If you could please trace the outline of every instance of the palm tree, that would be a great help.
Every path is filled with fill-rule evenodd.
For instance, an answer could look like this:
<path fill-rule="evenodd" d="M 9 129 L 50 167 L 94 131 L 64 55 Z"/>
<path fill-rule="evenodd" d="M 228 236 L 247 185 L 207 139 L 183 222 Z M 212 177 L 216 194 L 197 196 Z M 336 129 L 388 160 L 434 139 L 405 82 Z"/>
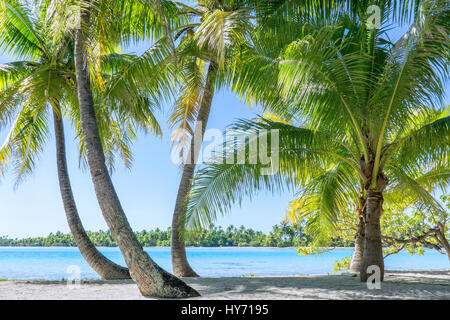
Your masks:
<path fill-rule="evenodd" d="M 389 121 L 396 119 L 397 115 L 393 104 L 398 103 L 395 99 L 403 99 L 403 111 L 410 110 L 422 103 L 433 103 L 433 97 L 441 98 L 443 88 L 439 86 L 440 82 L 440 76 L 445 80 L 447 70 L 445 67 L 445 52 L 448 45 L 448 41 L 445 37 L 441 38 L 438 29 L 441 29 L 445 33 L 448 27 L 445 23 L 445 19 L 448 14 L 448 8 L 440 1 L 436 2 L 424 2 L 418 15 L 416 23 L 412 26 L 411 30 L 392 50 L 390 57 L 391 60 L 385 59 L 380 61 L 387 60 L 385 73 L 377 77 L 376 73 L 371 70 L 374 76 L 370 78 L 365 76 L 361 78 L 371 82 L 374 78 L 378 83 L 377 93 L 385 99 L 385 105 L 388 106 L 382 119 L 376 119 L 376 117 L 365 119 L 361 116 L 361 111 L 368 112 L 368 109 L 360 108 L 360 110 L 349 110 L 348 106 L 353 101 L 344 101 L 343 97 L 348 96 L 356 101 L 360 96 L 365 96 L 364 92 L 358 92 L 357 90 L 360 86 L 355 85 L 359 78 L 357 72 L 353 75 L 348 75 L 348 87 L 355 91 L 353 96 L 347 94 L 347 92 L 337 92 L 341 89 L 340 84 L 333 89 L 338 95 L 334 98 L 342 100 L 344 107 L 348 112 L 354 123 L 363 118 L 363 121 L 360 128 L 356 127 L 356 135 L 360 136 L 359 138 L 364 154 L 361 155 L 366 163 L 361 169 L 366 174 L 363 178 L 364 183 L 371 179 L 370 184 L 365 186 L 366 195 L 369 196 L 373 190 L 378 189 L 377 193 L 383 190 L 383 181 L 378 181 L 375 177 L 379 171 L 375 167 L 388 159 L 392 155 L 388 155 L 382 160 L 380 160 L 384 152 L 383 145 L 386 141 L 382 141 L 389 129 L 387 125 Z M 374 34 L 371 40 L 373 49 L 371 54 L 373 63 L 369 64 L 374 68 L 377 66 L 376 62 L 380 55 L 377 55 L 375 50 L 379 50 L 375 44 L 379 37 Z M 418 95 L 413 95 L 411 91 L 418 87 L 422 89 L 422 85 L 418 83 L 431 74 L 431 80 Z M 413 68 L 415 72 L 411 87 L 407 86 L 403 87 L 404 82 L 410 81 L 409 75 L 406 66 Z M 379 108 L 374 104 L 382 103 L 380 98 L 371 97 L 369 92 L 365 95 L 373 99 L 368 100 L 368 105 L 373 104 L 372 108 L 375 109 Z M 431 28 L 438 26 L 424 36 L 423 29 L 419 32 L 417 32 L 427 24 L 427 28 L 434 24 Z M 329 77 L 327 85 L 332 85 L 335 78 L 329 74 L 321 74 L 325 77 Z M 390 85 L 392 95 L 388 97 L 382 96 L 381 92 L 386 92 Z M 366 231 L 373 228 L 377 229 L 377 223 L 371 224 L 366 225 Z M 420 21 L 423 14 L 430 14 L 430 19 L 427 21 Z M 394 79 L 392 83 L 382 81 L 382 76 Z M 431 37 L 426 44 L 420 41 L 424 37 Z M 373 208 L 370 205 L 371 199 L 368 199 L 366 209 Z M 397 68 L 397 74 L 393 73 L 389 74 L 393 70 L 394 66 Z M 379 249 L 378 259 L 381 259 L 381 249 Z M 408 55 L 404 56 L 405 44 Z M 374 243 L 369 238 L 366 238 L 366 242 Z M 294 79 L 288 77 L 283 80 L 290 81 Z M 373 125 L 375 123 L 375 128 L 367 128 L 369 125 Z M 306 92 L 305 97 L 311 97 L 310 93 Z M 420 34 L 412 36 L 410 35 L 416 32 Z M 367 217 L 371 216 L 371 212 L 367 212 Z M 311 61 L 307 60 L 300 63 L 308 63 Z M 435 65 L 439 71 L 435 72 L 434 67 Z M 355 63 L 355 71 L 359 70 Z M 410 97 L 417 100 L 409 101 Z M 425 50 L 427 55 L 421 55 Z M 317 72 L 321 72 L 320 65 Z M 437 39 L 432 38 L 437 34 Z M 404 117 L 406 122 L 409 119 Z M 373 140 L 365 141 L 368 138 Z M 443 73 L 438 73 L 443 69 Z M 376 222 L 379 217 L 375 217 Z M 376 229 L 375 234 L 379 233 Z M 359 71 L 364 70 L 362 67 Z M 429 12 L 433 9 L 433 13 Z M 365 247 L 367 252 L 367 244 Z M 307 113 L 313 110 L 310 109 Z"/>
<path fill-rule="evenodd" d="M 188 21 L 187 25 L 178 27 L 177 38 L 186 33 L 185 37 L 181 42 L 180 47 L 189 49 L 176 54 L 177 58 L 184 59 L 187 64 L 187 72 L 183 77 L 182 90 L 170 120 L 172 125 L 179 124 L 174 136 L 180 150 L 181 158 L 187 153 L 186 163 L 182 163 L 182 175 L 177 195 L 172 221 L 171 251 L 173 271 L 175 275 L 187 277 L 198 276 L 187 261 L 184 240 L 186 204 L 200 148 L 194 148 L 194 143 L 201 145 L 208 119 L 214 93 L 214 82 L 218 75 L 223 78 L 224 66 L 228 68 L 232 60 L 239 62 L 238 56 L 242 56 L 242 49 L 253 29 L 255 20 L 262 25 L 269 24 L 278 28 L 285 17 L 304 16 L 318 16 L 321 21 L 325 23 L 342 12 L 360 12 L 358 1 L 278 1 L 274 2 L 266 1 L 197 1 L 197 6 L 191 7 L 181 3 L 176 3 L 182 8 L 182 12 L 190 14 L 194 22 Z M 200 58 L 210 62 L 206 75 L 202 74 L 203 70 L 198 65 Z M 401 8 L 410 5 L 401 0 L 397 5 Z M 392 6 L 391 1 L 382 1 L 383 6 Z M 192 131 L 191 122 L 195 119 L 196 126 Z M 189 145 L 190 136 L 196 137 L 195 142 L 192 138 Z"/>
<path fill-rule="evenodd" d="M 185 86 L 182 98 L 181 109 L 179 103 L 173 118 L 181 123 L 181 127 L 189 130 L 186 119 L 192 118 L 193 112 L 192 106 L 197 104 L 198 123 L 202 123 L 202 127 L 196 127 L 195 132 L 202 137 L 208 116 L 214 89 L 213 84 L 216 72 L 222 66 L 226 53 L 224 44 L 235 37 L 240 37 L 239 31 L 245 30 L 249 26 L 247 17 L 250 9 L 261 3 L 257 1 L 199 1 L 197 8 L 189 7 L 182 3 L 169 1 L 160 1 L 140 3 L 139 1 L 121 1 L 118 7 L 125 12 L 122 19 L 117 20 L 115 15 L 109 15 L 109 21 L 104 14 L 99 20 L 102 28 L 98 29 L 96 35 L 102 44 L 107 45 L 109 39 L 113 33 L 105 31 L 105 27 L 112 29 L 121 29 L 121 37 L 139 39 L 147 38 L 149 30 L 157 29 L 156 33 L 165 34 L 170 41 L 173 49 L 176 53 L 173 37 L 169 34 L 171 29 L 180 30 L 176 38 L 184 34 L 191 35 L 193 30 L 197 29 L 193 41 L 182 41 L 186 44 L 194 42 L 196 47 L 203 52 L 200 56 L 201 60 L 206 61 L 210 62 L 208 75 L 204 76 L 205 85 L 198 85 L 193 87 Z M 173 219 L 172 252 L 174 271 L 175 275 L 195 275 L 186 258 L 184 244 L 181 239 L 184 228 L 185 195 L 189 190 L 189 183 L 195 170 L 193 166 L 187 164 L 184 168 Z M 173 12 L 179 14 L 176 6 L 181 7 L 183 13 L 179 16 L 192 15 L 202 19 L 201 23 L 193 23 L 175 27 Z M 333 7 L 334 1 L 313 1 L 300 4 L 303 12 L 314 9 L 321 12 Z M 287 1 L 281 1 L 273 6 L 270 2 L 262 4 L 260 12 L 263 16 L 268 12 L 281 11 L 291 7 Z M 109 11 L 114 12 L 115 2 L 102 1 L 95 4 L 105 12 Z M 204 93 L 201 101 L 192 101 L 199 97 L 198 92 L 199 88 Z M 180 109 L 185 116 L 177 119 Z M 194 54 L 194 62 L 200 60 Z M 195 159 L 196 155 L 189 153 L 191 158 Z M 198 79 L 202 77 L 197 75 L 193 78 Z M 172 14 L 168 20 L 168 11 Z M 402 5 L 408 1 L 401 1 Z"/>
<path fill-rule="evenodd" d="M 75 241 L 81 253 L 90 266 L 104 279 L 130 279 L 128 270 L 107 259 L 94 246 L 85 231 L 78 213 L 70 182 L 67 165 L 63 123 L 62 118 L 63 110 L 72 111 L 77 105 L 75 96 L 73 56 L 70 51 L 71 43 L 67 40 L 54 47 L 48 41 L 49 28 L 42 19 L 35 18 L 29 8 L 17 1 L 3 0 L 0 4 L 2 8 L 0 23 L 2 49 L 17 55 L 24 60 L 0 65 L 0 76 L 1 117 L 3 125 L 13 119 L 13 124 L 9 134 L 0 151 L 2 173 L 11 159 L 15 162 L 18 182 L 34 169 L 36 159 L 43 148 L 48 135 L 48 111 L 52 110 L 54 124 L 58 175 L 61 195 L 68 223 Z M 129 143 L 119 134 L 107 128 L 113 124 L 109 122 L 104 126 L 102 138 L 105 145 L 110 145 L 109 152 L 111 157 L 115 148 L 120 149 L 124 155 L 129 153 Z M 46 7 L 40 7 L 40 14 L 45 14 Z"/>
<path fill-rule="evenodd" d="M 359 273 L 364 251 L 365 216 L 364 212 L 366 199 L 363 191 L 365 187 L 359 183 L 357 174 L 353 179 L 345 178 L 337 174 L 337 169 L 333 166 L 318 175 L 303 188 L 296 199 L 289 204 L 286 219 L 293 223 L 297 223 L 305 219 L 310 222 L 306 229 L 307 233 L 315 234 L 317 240 L 323 240 L 319 245 L 329 245 L 330 239 L 339 236 L 342 231 L 345 235 L 351 230 L 356 230 L 354 251 L 349 269 L 353 273 Z M 391 172 L 388 178 L 391 182 L 389 187 L 385 192 L 384 199 L 387 207 L 407 207 L 419 205 L 439 213 L 444 213 L 443 209 L 433 197 L 432 192 L 439 188 L 443 193 L 446 186 L 445 182 L 449 170 L 439 165 L 423 167 L 416 172 L 408 171 L 408 176 L 412 179 L 406 183 Z M 322 199 L 326 198 L 327 188 L 331 188 L 331 184 L 335 182 L 341 180 L 338 188 L 334 187 L 335 191 L 342 200 L 336 202 L 332 209 L 339 214 L 328 212 L 317 205 L 323 203 Z M 316 222 L 321 220 L 321 215 L 337 216 L 331 229 L 308 230 L 308 227 L 316 228 Z M 437 119 L 445 118 L 449 115 L 448 108 L 439 112 L 429 111 L 430 115 L 433 114 L 433 119 L 429 118 L 426 122 L 433 122 Z M 347 215 L 349 211 L 353 211 L 355 222 Z M 315 252 L 314 247 L 308 248 L 308 252 Z M 386 236 L 383 236 L 383 244 L 386 240 Z M 348 185 L 344 186 L 346 181 Z"/>
<path fill-rule="evenodd" d="M 181 15 L 187 14 L 189 18 L 185 24 L 176 28 L 175 40 L 180 39 L 175 52 L 175 67 L 181 79 L 179 94 L 169 121 L 172 127 L 177 127 L 173 138 L 180 153 L 182 168 L 182 174 L 179 186 L 172 220 L 171 237 L 171 252 L 173 272 L 176 276 L 185 277 L 193 277 L 198 276 L 187 261 L 184 239 L 185 226 L 186 200 L 194 173 L 205 131 L 208 121 L 217 84 L 232 56 L 233 49 L 239 46 L 251 30 L 250 18 L 251 8 L 245 5 L 245 1 L 197 1 L 195 7 L 190 7 L 184 4 L 178 3 Z M 194 121 L 196 127 L 191 128 Z"/>
<path fill-rule="evenodd" d="M 81 1 L 80 6 L 80 24 L 76 27 L 74 53 L 77 90 L 79 105 L 81 129 L 81 133 L 85 144 L 87 160 L 98 201 L 104 217 L 111 232 L 121 251 L 126 263 L 129 268 L 131 277 L 137 284 L 141 294 L 145 296 L 172 297 L 180 298 L 198 296 L 197 292 L 182 281 L 167 272 L 157 265 L 143 249 L 133 232 L 122 207 L 110 177 L 105 161 L 105 156 L 100 137 L 91 84 L 87 50 L 90 38 L 89 33 L 96 30 L 96 23 L 102 24 L 102 10 L 97 10 L 100 6 L 91 6 L 89 1 Z"/>
<path fill-rule="evenodd" d="M 215 211 L 228 208 L 220 202 L 230 203 L 238 198 L 237 193 L 251 193 L 249 189 L 265 186 L 270 189 L 281 187 L 287 176 L 298 185 L 305 186 L 314 176 L 315 171 L 333 166 L 339 179 L 358 179 L 365 197 L 365 243 L 360 275 L 363 282 L 368 278 L 367 267 L 373 265 L 379 268 L 383 280 L 384 269 L 379 221 L 382 211 L 383 197 L 391 175 L 414 190 L 417 186 L 408 174 L 429 165 L 448 167 L 448 128 L 449 118 L 436 115 L 426 104 L 433 106 L 442 103 L 443 85 L 448 78 L 448 20 L 449 9 L 443 1 L 423 1 L 411 29 L 395 44 L 383 38 L 385 29 L 371 29 L 367 27 L 363 13 L 356 22 L 343 16 L 339 18 L 339 24 L 317 28 L 297 28 L 297 38 L 280 47 L 280 38 L 273 39 L 266 33 L 256 46 L 245 51 L 246 60 L 235 81 L 247 96 L 261 101 L 276 114 L 299 116 L 308 126 L 297 128 L 288 135 L 280 135 L 280 172 L 285 172 L 283 180 L 279 175 L 259 177 L 256 173 L 262 166 L 222 165 L 214 164 L 199 173 L 198 185 L 192 194 L 188 216 L 194 226 L 204 223 L 215 217 Z M 346 201 L 336 189 L 340 185 L 332 185 L 325 190 L 329 195 L 315 204 L 327 208 L 328 217 L 314 224 L 318 229 L 332 227 L 339 202 Z M 280 124 L 260 125 L 252 124 L 239 125 L 236 129 L 285 129 Z M 265 84 L 255 80 L 258 73 L 268 80 Z M 430 205 L 434 202 L 423 193 L 422 198 Z M 386 11 L 383 15 L 384 25 L 389 17 Z M 261 48 L 270 49 L 261 54 L 256 51 Z M 284 141 L 290 135 L 293 139 Z"/>
<path fill-rule="evenodd" d="M 307 233 L 312 233 L 315 237 L 315 241 L 311 247 L 307 248 L 308 253 L 315 253 L 319 248 L 315 248 L 319 245 L 324 246 L 330 242 L 330 238 L 336 237 L 336 232 L 339 226 L 339 223 L 347 217 L 346 212 L 352 212 L 356 219 L 356 228 L 354 236 L 354 248 L 352 258 L 350 264 L 349 271 L 353 273 L 359 273 L 364 250 L 364 243 L 365 239 L 364 235 L 365 229 L 364 212 L 365 198 L 362 185 L 358 185 L 358 179 L 345 179 L 349 184 L 343 188 L 337 188 L 336 192 L 341 192 L 340 198 L 349 200 L 335 203 L 343 206 L 332 209 L 339 212 L 330 229 L 308 230 L 308 228 L 315 227 L 315 224 L 322 219 L 321 215 L 327 214 L 329 217 L 330 213 L 324 209 L 317 206 L 326 191 L 325 188 L 331 188 L 327 185 L 339 177 L 334 166 L 317 175 L 309 184 L 311 190 L 306 187 L 302 190 L 308 190 L 308 194 L 304 193 L 300 193 L 297 198 L 290 202 L 287 210 L 286 219 L 292 223 L 297 223 L 306 219 L 309 223 L 306 229 Z M 345 228 L 349 226 L 344 224 Z"/>
<path fill-rule="evenodd" d="M 187 14 L 189 18 L 186 23 L 175 28 L 176 34 L 175 39 L 181 38 L 178 47 L 174 49 L 176 61 L 175 66 L 181 79 L 181 89 L 172 114 L 168 121 L 172 127 L 177 126 L 173 139 L 180 154 L 182 173 L 172 218 L 171 239 L 171 247 L 172 267 L 175 275 L 183 277 L 198 277 L 187 260 L 184 239 L 185 227 L 186 205 L 196 166 L 208 121 L 216 86 L 225 80 L 228 68 L 240 50 L 244 46 L 254 27 L 253 21 L 259 16 L 264 17 L 284 8 L 286 0 L 273 5 L 269 2 L 227 0 L 223 1 L 197 0 L 194 6 L 189 6 L 183 3 L 175 2 L 180 9 L 180 15 Z M 314 9 L 319 11 L 328 5 L 322 6 L 316 1 L 300 4 L 300 10 Z M 192 122 L 196 123 L 192 130 Z M 205 68 L 206 63 L 210 64 Z"/>
<path fill-rule="evenodd" d="M 240 50 L 244 46 L 254 27 L 254 21 L 262 19 L 291 10 L 290 1 L 280 1 L 275 3 L 256 1 L 214 1 L 200 0 L 192 7 L 182 3 L 175 2 L 180 8 L 180 15 L 188 14 L 189 18 L 185 25 L 181 25 L 176 28 L 176 39 L 182 37 L 175 54 L 179 70 L 179 76 L 182 80 L 180 93 L 169 121 L 173 127 L 178 125 L 173 137 L 181 154 L 182 174 L 177 195 L 172 221 L 171 247 L 172 265 L 174 274 L 183 277 L 193 277 L 198 276 L 187 261 L 184 239 L 185 226 L 186 204 L 196 165 L 208 120 L 217 83 L 223 82 L 226 77 L 228 67 L 237 56 L 242 54 Z M 308 2 L 295 2 L 295 13 L 319 12 L 325 15 L 333 15 L 332 10 L 337 5 L 330 1 L 312 1 Z M 204 67 L 205 62 L 209 62 L 208 68 Z M 192 130 L 192 122 L 196 123 Z"/>

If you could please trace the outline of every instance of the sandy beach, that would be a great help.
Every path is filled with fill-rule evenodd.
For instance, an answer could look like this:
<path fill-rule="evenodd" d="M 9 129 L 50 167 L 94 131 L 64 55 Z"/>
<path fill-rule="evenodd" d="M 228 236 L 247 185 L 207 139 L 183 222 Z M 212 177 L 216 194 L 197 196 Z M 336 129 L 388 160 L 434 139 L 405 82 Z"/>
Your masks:
<path fill-rule="evenodd" d="M 353 300 L 372 299 L 443 299 L 450 300 L 450 270 L 444 271 L 388 271 L 385 276 L 385 280 L 381 285 L 381 289 L 368 289 L 366 284 L 360 282 L 358 277 L 352 277 L 348 275 L 308 275 L 273 277 L 200 278 L 183 279 L 190 285 L 199 291 L 202 296 L 194 299 L 222 300 L 235 299 L 240 300 L 253 299 L 257 300 L 272 299 L 278 300 L 297 299 L 349 299 Z M 2 281 L 0 285 L 0 300 L 32 299 L 49 300 L 107 300 L 114 299 L 122 300 L 149 299 L 141 296 L 135 284 L 130 281 L 84 281 L 78 286 L 68 286 L 66 282 L 56 281 Z"/>

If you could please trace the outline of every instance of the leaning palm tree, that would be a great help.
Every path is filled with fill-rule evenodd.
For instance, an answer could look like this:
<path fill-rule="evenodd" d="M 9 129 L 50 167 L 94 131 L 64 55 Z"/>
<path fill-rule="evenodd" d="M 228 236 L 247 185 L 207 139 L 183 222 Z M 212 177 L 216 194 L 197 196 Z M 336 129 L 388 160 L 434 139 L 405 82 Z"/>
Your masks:
<path fill-rule="evenodd" d="M 104 279 L 130 279 L 128 270 L 107 259 L 97 250 L 85 231 L 78 213 L 71 186 L 67 165 L 63 122 L 62 117 L 64 113 L 69 116 L 75 127 L 80 123 L 75 119 L 77 103 L 76 96 L 72 93 L 76 90 L 75 83 L 73 53 L 70 49 L 74 44 L 66 38 L 55 46 L 48 41 L 49 26 L 41 19 L 47 9 L 43 6 L 39 8 L 41 16 L 36 17 L 29 8 L 17 1 L 5 0 L 1 1 L 2 12 L 0 18 L 1 42 L 2 48 L 24 60 L 0 65 L 0 80 L 1 114 L 2 126 L 12 120 L 12 126 L 5 142 L 0 150 L 1 167 L 2 173 L 10 162 L 14 162 L 18 183 L 33 170 L 37 157 L 44 147 L 49 132 L 49 113 L 53 116 L 58 175 L 61 195 L 68 223 L 76 244 L 88 264 Z M 124 129 L 129 123 L 119 128 L 111 118 L 102 117 L 104 125 L 102 127 L 102 142 L 107 148 L 111 166 L 114 162 L 114 149 L 120 150 L 126 162 L 130 160 L 129 138 Z M 128 94 L 128 99 L 134 99 Z M 84 145 L 80 140 L 80 146 Z"/>
<path fill-rule="evenodd" d="M 147 296 L 170 297 L 189 297 L 199 295 L 196 291 L 177 278 L 167 272 L 157 265 L 143 249 L 132 230 L 113 185 L 107 166 L 103 147 L 101 141 L 98 120 L 96 113 L 91 82 L 91 76 L 99 78 L 98 59 L 93 59 L 93 64 L 88 63 L 90 58 L 102 55 L 88 55 L 88 51 L 94 53 L 103 51 L 114 45 L 114 38 L 112 33 L 110 39 L 103 32 L 107 26 L 118 18 L 116 9 L 123 9 L 122 4 L 116 5 L 110 1 L 101 1 L 93 3 L 89 1 L 78 1 L 77 7 L 79 15 L 75 15 L 76 23 L 73 30 L 75 39 L 74 50 L 75 69 L 80 119 L 81 134 L 85 147 L 87 161 L 96 193 L 97 199 L 106 222 L 121 251 L 132 278 L 137 284 L 142 295 Z M 64 20 L 65 11 L 59 11 L 60 15 L 53 15 L 53 18 Z M 54 0 L 54 8 L 60 8 L 69 2 L 62 3 Z M 113 12 L 110 20 L 105 19 L 105 14 Z M 107 40 L 112 40 L 109 47 Z"/>
<path fill-rule="evenodd" d="M 218 84 L 232 56 L 232 52 L 244 42 L 252 27 L 250 21 L 251 7 L 247 6 L 245 1 L 197 1 L 193 7 L 179 3 L 180 15 L 189 15 L 186 23 L 175 29 L 174 41 L 180 39 L 174 53 L 175 58 L 174 67 L 181 80 L 178 84 L 180 88 L 173 112 L 169 119 L 171 126 L 176 128 L 173 139 L 180 156 L 180 161 L 182 168 L 182 174 L 179 186 L 172 220 L 171 237 L 171 247 L 172 267 L 175 275 L 183 277 L 191 277 L 198 276 L 187 261 L 184 239 L 186 205 L 186 198 L 189 192 L 191 184 L 212 105 L 214 94 L 218 88 Z"/>
<path fill-rule="evenodd" d="M 180 16 L 187 15 L 186 22 L 174 29 L 175 35 L 174 40 L 181 39 L 176 49 L 174 47 L 175 67 L 181 80 L 179 94 L 169 121 L 172 127 L 176 129 L 173 135 L 173 139 L 180 156 L 180 162 L 182 169 L 182 173 L 172 218 L 171 237 L 171 254 L 173 271 L 175 275 L 185 277 L 193 277 L 198 276 L 187 260 L 184 240 L 186 208 L 186 203 L 202 144 L 212 105 L 214 94 L 219 89 L 219 85 L 224 82 L 228 69 L 247 42 L 254 28 L 255 19 L 263 19 L 268 16 L 282 12 L 289 6 L 289 1 L 280 1 L 276 3 L 244 0 L 240 1 L 213 1 L 197 0 L 192 7 L 182 2 L 176 2 Z M 333 8 L 334 4 L 330 1 L 312 1 L 303 3 L 295 2 L 295 13 L 310 11 L 325 12 L 327 8 Z"/>
<path fill-rule="evenodd" d="M 287 145 L 293 148 L 285 149 L 296 156 L 284 159 L 284 150 L 280 148 L 280 172 L 287 169 L 287 174 L 292 175 L 291 181 L 304 185 L 313 178 L 312 174 L 319 168 L 327 168 L 341 162 L 340 168 L 350 177 L 357 176 L 363 188 L 365 199 L 365 239 L 363 260 L 361 264 L 360 276 L 362 281 L 368 280 L 368 266 L 375 266 L 379 268 L 382 281 L 384 272 L 379 220 L 382 212 L 383 197 L 391 174 L 414 189 L 414 183 L 408 173 L 430 164 L 448 167 L 449 117 L 439 118 L 432 122 L 423 121 L 431 118 L 429 107 L 442 103 L 443 85 L 448 78 L 449 26 L 448 7 L 444 1 L 424 1 L 410 30 L 395 44 L 384 38 L 385 30 L 368 28 L 364 14 L 359 16 L 357 25 L 352 19 L 343 18 L 339 24 L 318 29 L 300 28 L 297 39 L 275 50 L 280 39 L 271 39 L 270 35 L 264 34 L 264 48 L 271 47 L 271 56 L 257 53 L 258 48 L 249 48 L 246 53 L 249 62 L 237 81 L 247 96 L 261 101 L 276 113 L 296 116 L 308 124 L 308 128 L 299 129 L 290 142 L 283 141 L 284 136 L 280 133 L 280 146 Z M 216 164 L 206 168 L 199 176 L 198 186 L 194 191 L 189 205 L 193 224 L 204 222 L 215 215 L 215 210 L 226 208 L 219 201 L 230 202 L 237 197 L 236 192 L 263 185 L 272 189 L 283 184 L 279 175 L 261 177 L 255 174 L 254 166 L 233 166 Z M 256 81 L 254 75 L 262 70 L 270 76 L 264 78 L 270 80 L 264 85 Z M 333 215 L 328 219 L 315 225 L 324 228 L 333 226 Z M 330 215 L 336 206 L 337 199 L 320 203 L 328 206 Z M 292 173 L 290 162 L 302 170 Z M 389 14 L 385 11 L 382 22 L 386 24 Z M 277 124 L 263 129 L 282 129 Z M 243 125 L 237 128 L 242 130 L 256 127 Z M 336 192 L 334 187 L 326 190 L 332 194 Z M 230 182 L 229 189 L 222 184 Z M 218 180 L 222 183 L 218 192 Z"/>

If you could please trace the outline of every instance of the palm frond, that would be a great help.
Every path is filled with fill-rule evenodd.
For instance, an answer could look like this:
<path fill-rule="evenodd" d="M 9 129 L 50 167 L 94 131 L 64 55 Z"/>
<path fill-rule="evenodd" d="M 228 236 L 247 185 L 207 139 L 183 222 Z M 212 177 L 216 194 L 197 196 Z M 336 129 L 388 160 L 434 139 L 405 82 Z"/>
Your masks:
<path fill-rule="evenodd" d="M 298 221 L 307 220 L 307 232 L 312 235 L 315 241 L 318 245 L 322 245 L 327 237 L 335 232 L 335 227 L 339 216 L 349 209 L 349 205 L 354 205 L 354 199 L 358 199 L 358 191 L 355 186 L 358 186 L 358 180 L 355 181 L 354 173 L 352 169 L 344 163 L 340 163 L 319 174 L 300 191 L 296 200 L 289 206 L 287 216 L 291 222 Z"/>
<path fill-rule="evenodd" d="M 209 53 L 213 55 L 213 60 L 222 68 L 224 68 L 225 62 L 225 57 L 230 47 L 239 45 L 241 43 L 245 42 L 245 39 L 252 28 L 250 21 L 251 15 L 249 8 L 243 8 L 238 10 L 226 11 L 217 9 L 211 12 L 207 12 L 202 18 L 202 22 L 195 32 L 194 39 L 200 48 L 206 49 Z"/>
<path fill-rule="evenodd" d="M 25 104 L 23 108 L 17 117 L 5 141 L 0 149 L 0 160 L 2 171 L 6 169 L 8 163 L 12 163 L 16 177 L 16 186 L 22 182 L 25 177 L 33 171 L 40 154 L 43 150 L 46 141 L 49 137 L 47 123 L 47 112 L 46 108 L 35 108 L 29 104 Z"/>
<path fill-rule="evenodd" d="M 173 110 L 168 120 L 171 128 L 176 128 L 172 136 L 172 140 L 179 153 L 181 158 L 189 148 L 190 140 L 193 134 L 193 123 L 195 122 L 202 100 L 204 92 L 206 74 L 205 62 L 196 58 L 192 58 L 188 60 L 185 60 L 180 70 L 180 74 L 182 78 L 181 85 L 182 85 L 179 96 L 174 105 Z"/>
<path fill-rule="evenodd" d="M 437 200 L 421 185 L 418 182 L 408 175 L 408 173 L 398 167 L 394 165 L 390 165 L 385 169 L 390 172 L 390 176 L 394 176 L 396 180 L 396 192 L 401 192 L 404 194 L 412 193 L 416 204 L 419 203 L 423 205 L 427 210 L 432 210 L 445 211 Z"/>
<path fill-rule="evenodd" d="M 2 0 L 0 3 L 0 30 L 3 30 L 0 34 L 0 48 L 11 55 L 23 58 L 24 59 L 33 59 L 48 51 L 44 41 L 38 31 L 38 27 L 32 19 L 31 9 L 29 8 L 20 1 L 14 0 Z"/>

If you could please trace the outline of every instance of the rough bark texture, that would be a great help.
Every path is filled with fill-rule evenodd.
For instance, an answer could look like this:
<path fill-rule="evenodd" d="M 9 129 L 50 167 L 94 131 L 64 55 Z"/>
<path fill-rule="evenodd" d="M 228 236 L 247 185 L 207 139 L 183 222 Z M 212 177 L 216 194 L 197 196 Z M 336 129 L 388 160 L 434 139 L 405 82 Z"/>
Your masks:
<path fill-rule="evenodd" d="M 359 210 L 358 219 L 358 227 L 357 232 L 355 236 L 355 244 L 354 251 L 350 265 L 350 272 L 355 273 L 359 273 L 360 271 L 362 258 L 363 258 L 364 249 L 365 235 L 365 231 L 364 212 L 361 210 Z"/>
<path fill-rule="evenodd" d="M 193 178 L 197 160 L 199 156 L 200 148 L 195 148 L 195 143 L 202 143 L 206 127 L 209 117 L 214 91 L 214 84 L 217 65 L 211 62 L 207 73 L 205 89 L 197 118 L 197 123 L 194 130 L 194 136 L 202 137 L 199 142 L 192 138 L 187 162 L 183 167 L 183 171 L 181 181 L 179 187 L 173 216 L 171 232 L 171 253 L 173 273 L 179 277 L 199 277 L 190 266 L 186 256 L 185 244 L 184 240 L 185 222 L 186 206 L 187 196 L 190 190 L 191 182 Z"/>
<path fill-rule="evenodd" d="M 197 292 L 182 281 L 160 268 L 143 249 L 134 234 L 124 212 L 113 185 L 105 163 L 105 158 L 99 134 L 90 83 L 89 72 L 86 59 L 86 50 L 84 36 L 82 30 L 77 30 L 75 42 L 75 65 L 78 97 L 80 110 L 81 126 L 81 132 L 86 148 L 87 159 L 96 194 L 102 213 L 109 228 L 122 253 L 132 278 L 136 283 L 142 295 L 170 298 L 179 298 L 199 296 Z M 82 21 L 84 26 L 89 24 L 89 17 L 83 13 Z"/>
<path fill-rule="evenodd" d="M 91 241 L 85 231 L 78 213 L 72 190 L 68 172 L 66 156 L 64 131 L 62 117 L 53 109 L 56 150 L 57 167 L 60 190 L 64 208 L 69 226 L 75 242 L 80 252 L 89 265 L 105 280 L 110 280 L 129 279 L 131 278 L 127 268 L 118 265 L 108 259 L 100 253 Z"/>
<path fill-rule="evenodd" d="M 383 281 L 384 275 L 384 262 L 382 250 L 380 220 L 382 212 L 383 198 L 383 192 L 367 190 L 366 215 L 366 219 L 365 238 L 363 259 L 361 263 L 360 274 L 360 278 L 362 282 L 366 282 L 368 277 L 372 274 L 367 274 L 367 268 L 370 266 L 375 265 L 379 267 L 381 272 L 380 276 L 380 280 Z"/>

